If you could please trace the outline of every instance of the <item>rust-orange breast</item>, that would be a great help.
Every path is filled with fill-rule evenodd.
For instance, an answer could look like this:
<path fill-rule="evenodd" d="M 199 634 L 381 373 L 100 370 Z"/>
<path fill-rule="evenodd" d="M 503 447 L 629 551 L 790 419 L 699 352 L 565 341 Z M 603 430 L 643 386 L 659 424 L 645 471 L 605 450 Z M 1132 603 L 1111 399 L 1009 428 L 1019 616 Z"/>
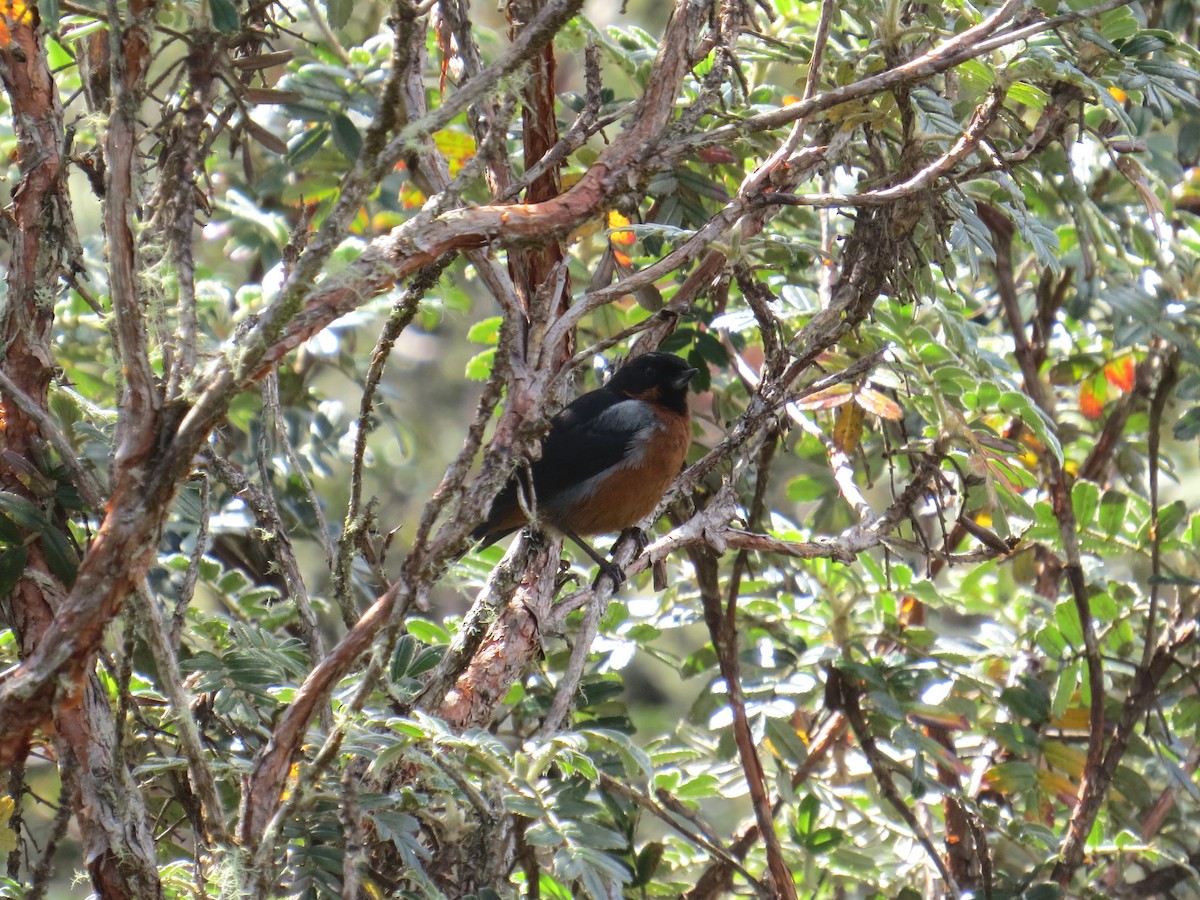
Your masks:
<path fill-rule="evenodd" d="M 626 460 L 615 466 L 591 484 L 585 496 L 575 496 L 566 508 L 547 510 L 549 523 L 563 530 L 569 530 L 579 535 L 617 532 L 636 524 L 651 513 L 682 467 L 691 438 L 690 418 L 687 412 L 680 413 L 652 403 L 660 425 L 644 436 L 642 446 L 631 452 Z"/>

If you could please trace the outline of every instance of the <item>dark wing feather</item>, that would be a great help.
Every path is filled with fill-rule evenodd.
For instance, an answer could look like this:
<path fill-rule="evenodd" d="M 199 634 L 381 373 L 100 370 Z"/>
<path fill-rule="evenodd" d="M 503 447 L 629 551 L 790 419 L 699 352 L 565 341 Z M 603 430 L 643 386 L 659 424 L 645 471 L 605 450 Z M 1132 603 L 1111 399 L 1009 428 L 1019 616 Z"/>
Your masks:
<path fill-rule="evenodd" d="M 637 430 L 621 415 L 603 415 L 622 402 L 633 402 L 609 390 L 599 389 L 580 396 L 551 420 L 550 429 L 543 443 L 541 458 L 531 465 L 535 493 L 541 503 L 621 462 L 628 453 Z M 515 531 L 521 525 L 511 525 L 512 518 L 518 514 L 518 478 L 523 476 L 518 471 L 499 493 L 485 522 L 475 529 L 472 535 L 477 540 L 487 538 L 486 546 Z"/>
<path fill-rule="evenodd" d="M 633 402 L 608 390 L 598 390 L 583 395 L 555 416 L 543 444 L 541 458 L 532 465 L 535 489 L 539 496 L 548 498 L 563 490 L 578 484 L 621 462 L 628 453 L 636 430 L 612 414 L 619 404 Z"/>

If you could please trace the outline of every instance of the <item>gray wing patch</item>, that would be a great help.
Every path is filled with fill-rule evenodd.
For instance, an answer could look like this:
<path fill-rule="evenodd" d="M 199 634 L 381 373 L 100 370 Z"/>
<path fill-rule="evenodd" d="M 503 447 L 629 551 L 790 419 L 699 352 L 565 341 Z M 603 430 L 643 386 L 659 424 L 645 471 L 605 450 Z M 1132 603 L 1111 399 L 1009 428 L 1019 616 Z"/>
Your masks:
<path fill-rule="evenodd" d="M 652 432 L 663 427 L 650 406 L 642 401 L 633 399 L 628 399 L 615 404 L 602 412 L 596 419 L 595 426 L 601 430 L 619 433 L 627 433 L 631 435 L 627 448 L 626 458 L 619 465 L 632 462 L 629 456 L 642 450 L 645 442 Z"/>

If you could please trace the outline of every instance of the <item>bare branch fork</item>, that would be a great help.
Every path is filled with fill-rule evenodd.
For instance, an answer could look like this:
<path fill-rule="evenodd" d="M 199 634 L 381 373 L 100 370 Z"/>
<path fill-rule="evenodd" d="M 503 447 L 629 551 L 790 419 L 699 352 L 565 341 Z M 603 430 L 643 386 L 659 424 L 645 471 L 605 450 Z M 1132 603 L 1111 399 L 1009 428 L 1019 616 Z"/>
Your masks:
<path fill-rule="evenodd" d="M 274 814 L 287 766 L 319 701 L 349 668 L 391 618 L 398 598 L 402 608 L 447 555 L 460 545 L 469 525 L 465 512 L 478 514 L 509 472 L 514 447 L 525 446 L 533 435 L 524 419 L 549 393 L 554 371 L 541 368 L 531 373 L 517 372 L 521 379 L 510 384 L 509 402 L 497 427 L 493 445 L 509 451 L 485 460 L 485 472 L 433 541 L 427 544 L 420 534 L 428 534 L 437 511 L 449 497 L 447 492 L 467 471 L 452 479 L 450 471 L 427 510 L 399 581 L 371 607 L 342 641 L 310 675 L 282 719 L 266 752 L 260 757 L 246 794 L 240 831 L 246 845 L 254 848 Z M 638 124 L 610 147 L 608 153 L 624 153 L 623 166 L 636 163 L 635 148 L 669 119 L 679 85 L 687 70 L 687 63 L 677 49 L 688 42 L 664 39 L 664 49 L 648 86 Z M 681 2 L 667 28 L 685 35 L 698 26 L 699 8 Z M 471 717 L 466 709 L 456 715 L 451 707 L 442 709 L 449 719 Z M 492 384 L 498 387 L 506 373 L 502 366 L 493 374 Z M 471 455 L 461 454 L 453 469 L 469 466 Z M 199 426 L 195 419 L 181 424 L 180 433 Z M 547 598 L 550 593 L 542 584 L 532 594 Z M 205 396 L 227 390 L 214 383 Z M 454 694 L 454 704 L 477 698 Z M 486 417 L 476 417 L 480 437 Z M 190 415 L 194 418 L 204 402 L 202 398 Z M 249 356 L 243 356 L 242 371 L 247 372 Z M 508 339 L 514 340 L 519 331 L 511 327 Z M 536 571 L 554 571 L 543 563 Z M 521 654 L 510 654 L 524 666 Z M 490 709 L 492 701 L 476 707 Z M 491 401 L 493 406 L 499 395 L 497 390 Z M 227 386 L 232 374 L 223 377 Z"/>

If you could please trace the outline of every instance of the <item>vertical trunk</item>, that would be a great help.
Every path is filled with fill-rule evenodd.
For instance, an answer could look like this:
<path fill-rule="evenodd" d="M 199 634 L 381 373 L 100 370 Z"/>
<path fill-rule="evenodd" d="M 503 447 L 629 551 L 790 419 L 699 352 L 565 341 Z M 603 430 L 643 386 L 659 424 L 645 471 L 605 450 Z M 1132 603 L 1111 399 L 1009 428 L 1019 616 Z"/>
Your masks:
<path fill-rule="evenodd" d="M 10 462 L 0 469 L 0 488 L 26 497 L 41 509 L 44 519 L 42 532 L 66 530 L 64 511 L 55 507 L 53 492 L 36 491 L 37 478 L 21 477 L 35 472 L 48 444 L 36 420 L 47 409 L 53 362 L 50 345 L 55 301 L 64 276 L 74 265 L 78 249 L 64 171 L 62 110 L 31 12 L 10 23 L 10 42 L 0 49 L 0 76 L 11 103 L 18 137 L 20 180 L 13 193 L 11 229 L 12 259 L 7 278 L 8 299 L 0 314 L 0 342 L 5 348 L 0 367 L 12 389 L 0 392 L 0 445 Z M 105 694 L 95 675 L 88 674 L 82 689 L 54 711 L 54 752 L 62 773 L 73 772 L 71 799 L 84 847 L 84 859 L 97 894 L 104 898 L 154 898 L 162 895 L 142 797 L 117 751 L 117 726 Z M 10 595 L 11 623 L 25 659 L 41 645 L 68 590 L 48 563 L 39 540 L 28 541 L 24 575 Z"/>

